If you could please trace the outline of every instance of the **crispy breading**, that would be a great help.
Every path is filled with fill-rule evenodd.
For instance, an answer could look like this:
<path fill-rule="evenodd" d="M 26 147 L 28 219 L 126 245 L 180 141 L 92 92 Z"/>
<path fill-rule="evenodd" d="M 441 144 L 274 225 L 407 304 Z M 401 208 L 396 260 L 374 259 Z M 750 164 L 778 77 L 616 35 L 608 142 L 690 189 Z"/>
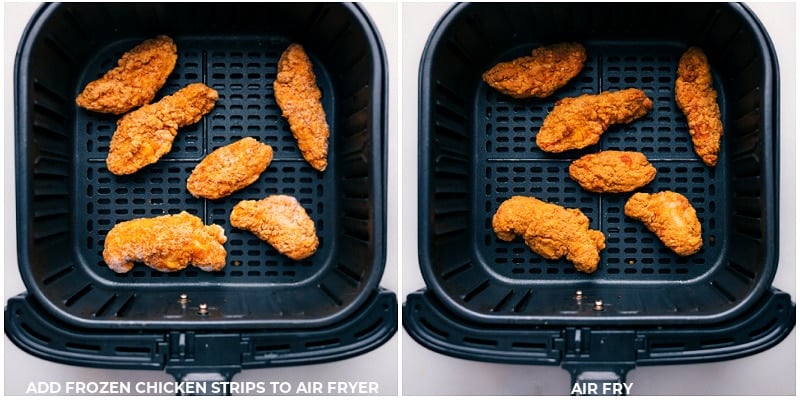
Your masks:
<path fill-rule="evenodd" d="M 637 193 L 630 197 L 624 207 L 625 215 L 640 221 L 651 231 L 669 248 L 677 254 L 683 256 L 689 256 L 699 251 L 702 246 L 702 229 L 695 210 L 687 198 L 681 194 L 669 191 L 665 191 L 654 194 Z"/>
<path fill-rule="evenodd" d="M 619 193 L 633 191 L 650 183 L 655 177 L 657 171 L 642 152 L 624 151 L 609 150 L 585 155 L 571 163 L 569 167 L 569 175 L 574 180 L 585 190 L 600 193 Z"/>
<path fill-rule="evenodd" d="M 166 96 L 157 102 L 142 107 L 125 115 L 117 121 L 117 128 L 111 140 L 109 152 L 106 162 L 109 171 L 117 175 L 131 174 L 146 166 L 154 163 L 171 150 L 174 139 L 180 128 L 197 122 L 213 108 L 218 97 L 218 92 L 201 83 L 192 83 L 170 96 Z"/>
<path fill-rule="evenodd" d="M 76 104 L 81 107 L 93 111 L 105 113 L 122 114 L 134 108 L 150 103 L 154 98 L 156 94 L 163 86 L 176 65 L 177 59 L 177 48 L 171 37 L 160 35 L 154 38 L 146 40 L 123 55 L 118 62 L 118 66 L 108 71 L 100 78 L 87 84 L 83 91 L 76 97 Z"/>
<path fill-rule="evenodd" d="M 260 239 L 266 242 L 279 252 L 294 260 L 306 259 L 315 253 L 319 245 L 319 240 L 316 234 L 314 223 L 300 203 L 294 197 L 287 195 L 272 195 L 260 200 L 245 200 L 238 203 L 231 212 L 230 219 L 232 226 L 241 229 L 250 231 Z"/>
<path fill-rule="evenodd" d="M 251 137 L 246 137 L 237 141 L 217 149 L 210 153 L 196 166 L 187 180 L 187 189 L 193 196 L 214 200 L 222 198 L 255 182 L 266 169 L 272 160 L 273 156 L 273 151 L 271 146 L 262 143 Z"/>
<path fill-rule="evenodd" d="M 222 227 L 214 224 L 206 226 L 201 219 L 184 211 L 175 215 L 167 215 L 150 218 L 140 218 L 119 223 L 110 230 L 105 238 L 104 244 L 103 257 L 109 268 L 119 273 L 129 272 L 133 267 L 135 262 L 141 262 L 157 271 L 169 272 L 181 270 L 191 264 L 205 271 L 218 271 L 225 267 L 226 249 L 222 246 L 227 240 Z"/>
<path fill-rule="evenodd" d="M 541 201 L 533 197 L 514 196 L 502 203 L 493 217 L 493 229 L 500 240 L 509 241 L 519 235 L 523 236 L 526 244 L 533 251 L 547 259 L 557 259 L 564 257 L 575 265 L 576 270 L 589 274 L 596 270 L 600 260 L 599 252 L 605 248 L 605 236 L 601 231 L 589 229 L 589 219 L 580 210 L 565 208 L 559 205 Z"/>
<path fill-rule="evenodd" d="M 321 92 L 316 83 L 316 79 L 311 62 L 301 45 L 295 43 L 290 45 L 283 53 L 278 63 L 276 79 L 273 84 L 275 99 L 297 142 L 302 155 L 315 170 L 324 171 L 327 166 L 328 140 L 330 134 L 325 113 L 321 101 Z"/>
<path fill-rule="evenodd" d="M 587 57 L 585 48 L 580 43 L 559 43 L 534 49 L 531 56 L 525 56 L 509 61 L 499 63 L 487 71 L 483 73 L 482 78 L 490 86 L 502 93 L 519 99 L 534 97 L 543 98 L 549 96 L 579 74 L 583 67 Z"/>
<path fill-rule="evenodd" d="M 593 95 L 586 94 L 573 98 L 564 98 L 556 102 L 555 106 L 545 119 L 536 137 L 536 142 L 539 148 L 544 151 L 557 153 L 574 149 L 580 149 L 597 143 L 604 132 L 613 124 L 629 123 L 647 114 L 653 108 L 653 103 L 642 90 L 631 88 L 617 91 L 608 91 Z"/>
<path fill-rule="evenodd" d="M 522 196 L 514 196 L 502 202 L 493 217 L 492 222 L 493 229 L 498 238 L 504 241 L 512 241 L 518 236 L 524 235 L 530 223 L 530 216 L 535 208 L 544 207 L 546 203 L 534 197 Z"/>
<path fill-rule="evenodd" d="M 717 94 L 712 85 L 712 78 L 710 66 L 704 53 L 699 47 L 690 47 L 680 58 L 675 85 L 675 100 L 681 110 L 685 114 L 695 151 L 705 164 L 709 166 L 716 166 L 723 130 L 719 105 L 716 100 Z"/>

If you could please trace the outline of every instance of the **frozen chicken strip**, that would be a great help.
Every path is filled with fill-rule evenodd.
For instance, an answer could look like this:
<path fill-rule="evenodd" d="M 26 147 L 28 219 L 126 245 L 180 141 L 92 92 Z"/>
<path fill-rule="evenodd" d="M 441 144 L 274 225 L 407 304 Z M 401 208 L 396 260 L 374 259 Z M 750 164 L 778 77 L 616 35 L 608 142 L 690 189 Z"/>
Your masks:
<path fill-rule="evenodd" d="M 88 110 L 105 113 L 122 114 L 127 112 L 134 108 L 150 103 L 154 98 L 156 94 L 164 85 L 167 79 L 172 72 L 177 62 L 177 48 L 171 37 L 160 35 L 154 38 L 146 40 L 122 55 L 116 67 L 108 71 L 100 78 L 87 84 L 83 91 L 76 98 L 77 105 Z"/>
<path fill-rule="evenodd" d="M 213 224 L 206 226 L 201 219 L 184 211 L 179 214 L 129 220 L 115 225 L 106 236 L 104 242 L 103 258 L 109 268 L 118 273 L 128 272 L 133 268 L 135 262 L 141 262 L 157 271 L 168 272 L 177 271 L 193 265 L 205 271 L 218 271 L 225 267 L 226 251 L 223 246 L 227 239 L 221 226 Z"/>

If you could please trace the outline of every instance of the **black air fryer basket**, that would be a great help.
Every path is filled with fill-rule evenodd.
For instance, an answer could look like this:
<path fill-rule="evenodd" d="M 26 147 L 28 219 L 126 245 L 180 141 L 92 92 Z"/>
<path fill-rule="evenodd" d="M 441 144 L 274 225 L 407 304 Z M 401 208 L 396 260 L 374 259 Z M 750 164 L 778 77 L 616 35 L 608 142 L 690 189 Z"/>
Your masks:
<path fill-rule="evenodd" d="M 365 11 L 359 5 L 334 3 L 216 4 L 48 4 L 37 10 L 20 43 L 15 71 L 16 107 L 17 205 L 19 269 L 28 292 L 7 301 L 5 333 L 22 349 L 43 358 L 76 365 L 120 368 L 165 369 L 179 378 L 193 371 L 220 371 L 227 378 L 242 368 L 294 365 L 340 359 L 365 352 L 387 341 L 396 330 L 396 295 L 378 287 L 386 259 L 386 62 L 381 40 Z M 132 175 L 119 177 L 109 173 L 104 162 L 117 117 L 79 109 L 73 100 L 85 85 L 113 67 L 123 52 L 158 33 L 172 36 L 178 48 L 178 63 L 156 100 L 192 82 L 202 82 L 220 92 L 215 108 L 198 123 L 180 130 L 171 152 L 156 163 Z M 130 219 L 177 213 L 184 210 L 226 229 L 227 266 L 221 271 L 209 273 L 193 268 L 163 274 L 139 264 L 127 274 L 114 273 L 102 261 L 104 237 L 116 223 Z M 280 54 L 292 42 L 303 44 L 313 63 L 331 131 L 328 169 L 320 174 L 304 161 L 274 99 L 272 87 Z M 258 199 L 277 193 L 294 195 L 314 220 L 321 243 L 315 255 L 303 261 L 291 261 L 250 233 L 230 227 L 229 211 L 241 199 Z M 220 201 L 193 198 L 186 189 L 186 179 L 198 162 L 212 150 L 249 135 L 274 148 L 274 160 L 256 183 Z"/>
<path fill-rule="evenodd" d="M 404 327 L 420 344 L 439 352 L 461 358 L 496 362 L 559 365 L 569 370 L 575 380 L 623 380 L 627 371 L 636 366 L 721 360 L 753 354 L 779 342 L 794 328 L 796 308 L 788 295 L 770 287 L 778 264 L 778 64 L 769 37 L 752 13 L 741 4 L 631 4 L 482 3 L 457 5 L 445 14 L 429 37 L 420 67 L 419 259 L 427 289 L 408 296 L 404 309 Z M 584 191 L 568 176 L 569 163 L 584 154 L 608 149 L 642 151 L 657 169 L 656 179 L 641 191 L 671 190 L 685 195 L 696 208 L 703 230 L 703 249 L 691 257 L 678 257 L 637 221 L 624 216 L 623 207 L 630 194 L 595 194 Z M 607 239 L 597 271 L 590 275 L 577 272 L 567 260 L 547 260 L 532 252 L 521 240 L 502 242 L 492 231 L 491 219 L 501 202 L 515 195 L 524 195 L 582 210 Z M 632 87 L 640 88 L 655 102 L 652 112 L 629 124 L 612 126 L 594 147 L 553 155 L 539 150 L 534 141 L 540 126 L 557 99 Z M 585 45 L 589 57 L 582 72 L 548 99 L 517 100 L 500 94 L 481 81 L 481 74 L 496 63 L 519 57 L 542 45 L 575 41 Z M 677 61 L 689 46 L 701 46 L 708 56 L 721 109 L 725 133 L 717 167 L 708 168 L 695 155 L 685 118 L 673 100 Z"/>

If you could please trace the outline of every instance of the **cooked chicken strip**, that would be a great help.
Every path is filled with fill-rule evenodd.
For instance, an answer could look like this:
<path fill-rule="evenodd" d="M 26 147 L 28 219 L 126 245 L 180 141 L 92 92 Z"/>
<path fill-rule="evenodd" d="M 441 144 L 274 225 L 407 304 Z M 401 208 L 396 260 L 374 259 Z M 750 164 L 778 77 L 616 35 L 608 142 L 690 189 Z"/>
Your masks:
<path fill-rule="evenodd" d="M 523 236 L 527 230 L 530 223 L 531 216 L 534 212 L 536 208 L 546 207 L 546 203 L 534 197 L 522 196 L 514 196 L 502 202 L 492 219 L 493 229 L 498 238 L 504 241 L 512 241 L 518 236 Z"/>
<path fill-rule="evenodd" d="M 694 209 L 688 199 L 681 194 L 669 191 L 652 194 L 636 193 L 627 201 L 624 207 L 625 215 L 640 221 L 651 231 L 669 248 L 681 256 L 689 256 L 699 251 L 702 246 L 702 232 L 701 225 Z"/>
<path fill-rule="evenodd" d="M 483 80 L 492 87 L 502 93 L 519 99 L 534 97 L 544 98 L 552 94 L 581 72 L 587 57 L 585 48 L 581 44 L 575 43 L 559 43 L 534 49 L 531 56 L 520 57 L 511 61 L 499 63 L 482 75 Z"/>
<path fill-rule="evenodd" d="M 171 150 L 174 139 L 181 127 L 195 123 L 212 110 L 219 94 L 214 90 L 201 83 L 193 83 L 155 103 L 144 106 L 123 116 L 117 123 L 117 128 L 111 140 L 109 152 L 106 162 L 109 171 L 117 175 L 131 174 L 146 166 L 154 163 Z"/>
<path fill-rule="evenodd" d="M 311 62 L 301 45 L 292 43 L 283 53 L 278 63 L 277 77 L 273 84 L 275 97 L 277 103 L 288 122 L 302 155 L 315 170 L 324 171 L 327 165 L 328 139 L 330 135 L 325 113 L 321 101 L 321 92 L 316 83 L 316 79 Z"/>
<path fill-rule="evenodd" d="M 217 225 L 204 225 L 201 219 L 184 211 L 176 215 L 167 215 L 151 218 L 141 218 L 119 223 L 110 230 L 105 239 L 103 257 L 109 268 L 119 273 L 129 272 L 134 266 L 134 262 L 141 262 L 158 271 L 169 272 L 181 270 L 191 264 L 205 271 L 218 271 L 225 267 L 226 252 L 223 246 L 226 240 L 223 228 Z"/>
<path fill-rule="evenodd" d="M 605 237 L 601 231 L 589 229 L 589 220 L 579 209 L 568 209 L 558 205 L 544 202 L 532 197 L 514 196 L 501 204 L 493 218 L 493 229 L 501 240 L 510 241 L 517 235 L 522 235 L 526 244 L 533 251 L 547 259 L 557 259 L 564 257 L 575 265 L 576 270 L 590 274 L 596 270 L 600 260 L 599 252 L 605 248 Z"/>
<path fill-rule="evenodd" d="M 632 88 L 611 92 L 605 92 L 595 95 L 585 94 L 575 98 L 565 98 L 556 102 L 554 108 L 546 117 L 536 138 L 536 142 L 539 148 L 544 151 L 557 153 L 573 149 L 580 149 L 597 143 L 604 132 L 613 124 L 629 123 L 647 114 L 652 109 L 653 103 L 642 90 Z"/>
<path fill-rule="evenodd" d="M 187 181 L 187 189 L 193 196 L 214 200 L 225 197 L 236 191 L 246 187 L 255 182 L 266 169 L 272 160 L 273 152 L 271 146 L 258 142 L 255 138 L 247 137 L 217 149 L 206 156 L 193 170 Z"/>
<path fill-rule="evenodd" d="M 619 193 L 633 191 L 650 183 L 656 175 L 656 169 L 649 162 L 644 154 L 639 152 L 609 150 L 586 155 L 572 162 L 569 167 L 569 174 L 584 190 L 600 193 Z"/>
<path fill-rule="evenodd" d="M 684 53 L 679 62 L 675 87 L 675 98 L 678 105 L 685 114 L 688 124 L 695 151 L 705 164 L 709 166 L 716 166 L 723 130 L 720 109 L 716 100 L 717 94 L 712 85 L 712 77 L 709 64 L 703 51 L 697 47 L 691 47 Z"/>
<path fill-rule="evenodd" d="M 268 243 L 280 253 L 294 260 L 299 260 L 307 258 L 314 254 L 318 248 L 319 242 L 313 221 L 302 206 L 294 197 L 286 195 L 273 195 L 259 201 L 245 200 L 238 203 L 231 212 L 230 219 L 232 226 L 241 229 L 250 231 L 260 239 Z"/>
<path fill-rule="evenodd" d="M 105 113 L 122 114 L 134 108 L 150 103 L 154 98 L 156 94 L 163 86 L 176 65 L 177 59 L 177 47 L 169 36 L 160 35 L 153 39 L 148 39 L 124 54 L 118 62 L 118 66 L 105 73 L 103 77 L 89 83 L 76 99 L 76 104 L 81 107 L 93 111 Z"/>

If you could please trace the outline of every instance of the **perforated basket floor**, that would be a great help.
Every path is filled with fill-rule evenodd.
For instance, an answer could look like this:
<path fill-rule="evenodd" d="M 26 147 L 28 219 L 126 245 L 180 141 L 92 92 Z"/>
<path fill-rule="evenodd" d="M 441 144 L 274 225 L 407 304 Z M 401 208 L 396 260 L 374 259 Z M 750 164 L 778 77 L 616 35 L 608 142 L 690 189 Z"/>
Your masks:
<path fill-rule="evenodd" d="M 674 102 L 674 80 L 676 64 L 685 47 L 670 44 L 632 45 L 586 42 L 588 59 L 582 73 L 548 99 L 516 100 L 500 94 L 483 83 L 478 89 L 475 132 L 479 134 L 474 140 L 477 170 L 481 173 L 475 174 L 474 206 L 485 212 L 474 213 L 473 225 L 485 228 L 475 230 L 474 247 L 494 272 L 511 279 L 547 279 L 550 285 L 561 279 L 580 279 L 567 259 L 548 260 L 534 253 L 520 240 L 507 242 L 497 239 L 492 230 L 492 217 L 500 204 L 511 196 L 524 195 L 583 211 L 591 221 L 591 227 L 605 233 L 607 247 L 601 254 L 600 266 L 590 279 L 640 280 L 657 281 L 661 284 L 679 283 L 708 273 L 704 265 L 719 264 L 727 235 L 722 212 L 727 208 L 724 168 L 708 168 L 695 155 L 684 116 Z M 600 195 L 583 190 L 568 174 L 569 164 L 580 156 L 602 150 L 642 151 L 658 171 L 655 180 L 639 191 L 650 192 L 669 190 L 685 195 L 696 209 L 701 221 L 704 245 L 699 253 L 689 257 L 680 257 L 666 247 L 638 221 L 626 217 L 622 211 L 630 193 Z M 629 124 L 612 126 L 601 138 L 599 143 L 589 148 L 557 154 L 543 152 L 536 146 L 535 139 L 543 121 L 559 98 L 630 88 L 640 88 L 654 101 L 653 110 L 644 117 Z M 500 60 L 514 59 L 527 53 L 537 44 L 529 43 L 501 56 Z M 719 163 L 725 165 L 727 152 L 723 146 Z"/>
<path fill-rule="evenodd" d="M 202 81 L 219 92 L 219 98 L 212 111 L 198 123 L 180 130 L 171 151 L 158 162 L 132 175 L 116 176 L 107 171 L 105 160 L 111 138 L 116 128 L 117 117 L 83 111 L 78 112 L 76 142 L 79 153 L 86 149 L 87 157 L 78 160 L 76 175 L 87 179 L 76 179 L 77 204 L 86 204 L 86 213 L 78 214 L 80 230 L 78 240 L 85 259 L 102 278 L 139 284 L 162 284 L 166 281 L 190 286 L 204 282 L 196 277 L 207 274 L 192 267 L 168 274 L 141 267 L 124 274 L 117 274 L 107 268 L 102 256 L 104 237 L 116 223 L 134 218 L 149 217 L 186 211 L 198 216 L 207 224 L 217 224 L 225 228 L 228 254 L 226 269 L 212 273 L 216 280 L 224 279 L 225 283 L 283 283 L 300 282 L 318 272 L 321 261 L 331 256 L 331 246 L 324 240 L 334 235 L 336 219 L 325 207 L 336 208 L 335 186 L 336 162 L 324 174 L 315 170 L 301 157 L 294 138 L 275 101 L 272 87 L 281 53 L 291 43 L 284 38 L 254 37 L 235 41 L 223 38 L 177 38 L 180 52 L 175 70 L 157 98 L 171 94 L 190 83 Z M 317 252 L 307 260 L 295 261 L 281 255 L 270 246 L 250 233 L 230 226 L 229 215 L 234 205 L 244 199 L 260 199 L 275 193 L 287 194 L 296 197 L 314 221 L 321 242 Z M 254 184 L 225 198 L 216 201 L 194 198 L 186 189 L 186 180 L 196 165 L 212 150 L 249 136 L 273 147 L 274 157 L 269 167 Z M 114 65 L 124 51 L 136 45 L 137 41 L 121 41 L 108 48 L 89 64 L 83 82 L 93 81 Z M 318 59 L 315 64 L 318 83 L 323 93 L 333 93 L 330 79 Z M 333 98 L 323 95 L 324 109 L 333 110 Z M 335 126 L 335 113 L 327 113 L 328 125 Z M 333 135 L 328 146 L 335 148 L 337 137 Z"/>

